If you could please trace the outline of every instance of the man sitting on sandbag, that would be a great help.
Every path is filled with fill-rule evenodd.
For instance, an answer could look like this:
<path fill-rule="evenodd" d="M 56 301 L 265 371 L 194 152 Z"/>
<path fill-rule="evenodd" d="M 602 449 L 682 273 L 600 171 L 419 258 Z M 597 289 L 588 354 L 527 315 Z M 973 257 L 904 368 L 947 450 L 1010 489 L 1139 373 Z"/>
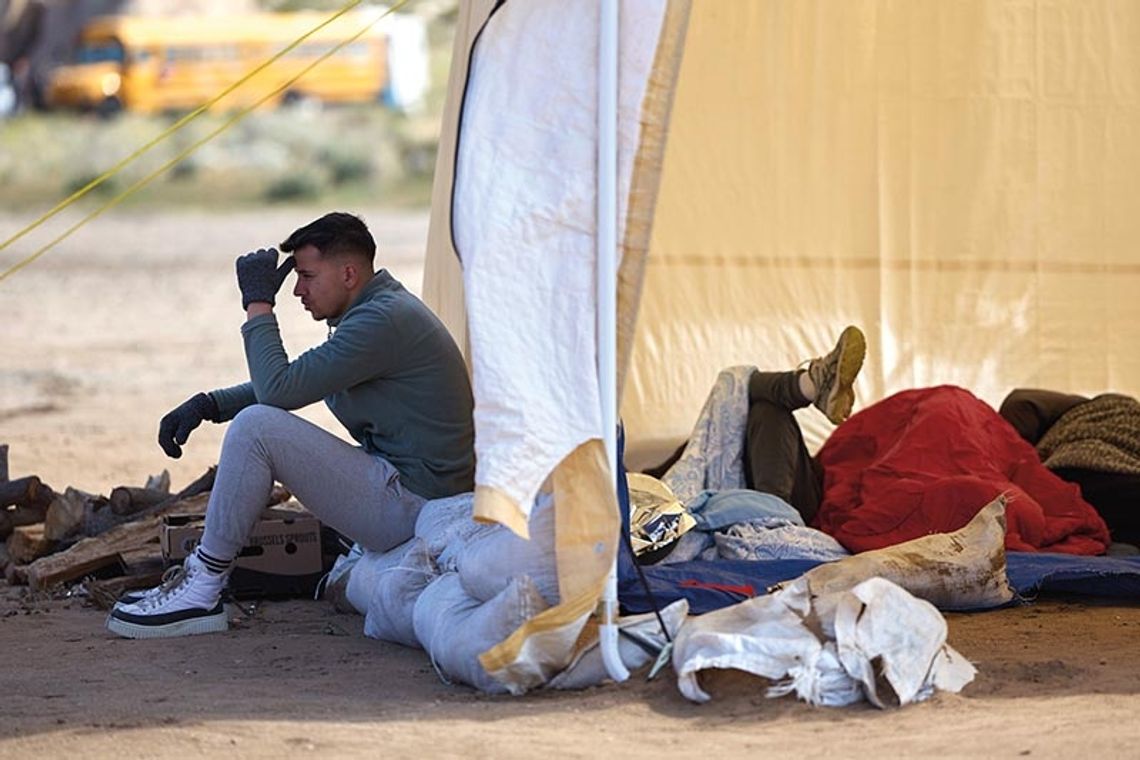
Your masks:
<path fill-rule="evenodd" d="M 369 549 L 383 552 L 411 538 L 423 502 L 473 490 L 474 467 L 472 395 L 463 358 L 447 330 L 431 311 L 385 270 L 374 271 L 375 241 L 357 216 L 332 212 L 293 232 L 280 246 L 289 255 L 279 267 L 277 249 L 262 249 L 237 258 L 236 271 L 246 317 L 242 332 L 251 381 L 196 395 L 162 418 L 158 442 L 168 455 L 177 459 L 191 432 L 204 420 L 218 423 L 233 420 L 224 440 L 201 543 L 172 578 L 155 589 L 119 601 L 107 621 L 109 630 L 130 638 L 168 637 L 225 630 L 228 622 L 220 600 L 230 569 L 264 507 L 274 481 L 280 481 L 325 523 Z M 284 350 L 274 312 L 275 294 L 294 267 L 298 276 L 293 292 L 314 319 L 328 322 L 329 338 L 290 362 Z M 322 399 L 359 445 L 352 445 L 289 412 Z"/>

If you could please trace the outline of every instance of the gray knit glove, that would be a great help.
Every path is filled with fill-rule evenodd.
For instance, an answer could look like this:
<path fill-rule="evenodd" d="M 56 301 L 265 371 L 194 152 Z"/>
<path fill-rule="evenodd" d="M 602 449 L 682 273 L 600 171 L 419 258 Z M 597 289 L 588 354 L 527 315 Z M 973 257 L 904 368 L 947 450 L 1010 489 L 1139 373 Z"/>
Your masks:
<path fill-rule="evenodd" d="M 191 432 L 205 420 L 217 422 L 219 414 L 217 404 L 211 396 L 205 393 L 198 393 L 167 414 L 161 419 L 158 436 L 159 445 L 167 455 L 173 458 L 180 458 L 182 452 L 181 445 L 186 443 Z"/>
<path fill-rule="evenodd" d="M 242 308 L 246 310 L 251 302 L 263 302 L 275 305 L 275 296 L 289 273 L 295 266 L 294 256 L 288 256 L 281 265 L 277 267 L 278 252 L 274 247 L 245 254 L 236 260 L 236 268 L 238 283 L 242 296 Z"/>

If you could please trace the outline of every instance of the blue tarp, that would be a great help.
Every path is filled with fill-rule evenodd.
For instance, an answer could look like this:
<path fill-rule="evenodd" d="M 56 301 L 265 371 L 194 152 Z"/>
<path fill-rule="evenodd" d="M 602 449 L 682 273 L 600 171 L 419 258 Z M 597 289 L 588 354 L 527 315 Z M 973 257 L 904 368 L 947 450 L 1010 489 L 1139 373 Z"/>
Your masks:
<path fill-rule="evenodd" d="M 820 563 L 809 560 L 783 560 L 761 561 L 722 560 L 718 561 L 696 561 L 672 565 L 642 567 L 658 607 L 682 597 L 689 600 L 691 613 L 698 614 L 720 608 L 766 592 L 767 587 L 779 582 L 793 579 Z M 1021 598 L 1030 599 L 1043 592 L 1140 599 L 1140 557 L 1086 557 L 1059 554 L 1007 552 L 1007 575 L 1012 586 Z M 625 559 L 619 574 L 619 596 L 623 610 L 629 613 L 646 612 L 653 608 L 632 563 Z"/>

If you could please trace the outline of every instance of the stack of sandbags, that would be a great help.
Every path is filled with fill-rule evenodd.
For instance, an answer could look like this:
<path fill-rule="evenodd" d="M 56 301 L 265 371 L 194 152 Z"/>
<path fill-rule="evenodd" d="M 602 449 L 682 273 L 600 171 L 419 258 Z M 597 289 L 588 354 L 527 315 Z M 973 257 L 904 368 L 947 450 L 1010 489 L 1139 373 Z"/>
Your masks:
<path fill-rule="evenodd" d="M 492 693 L 503 692 L 505 688 L 486 674 L 477 657 L 502 641 L 525 622 L 558 601 L 557 575 L 554 557 L 554 508 L 549 494 L 538 497 L 529 521 L 530 539 L 522 539 L 503 526 L 476 523 L 472 516 L 473 498 L 472 494 L 426 503 L 416 524 L 416 536 L 443 574 L 430 582 L 416 598 L 412 618 L 415 638 L 429 654 L 436 669 L 445 680 L 461 682 Z"/>
<path fill-rule="evenodd" d="M 528 523 L 530 538 L 525 540 L 502 526 L 476 523 L 472 516 L 473 494 L 426 502 L 418 518 L 413 539 L 386 553 L 364 552 L 352 562 L 346 597 L 365 617 L 365 633 L 370 637 L 425 649 L 443 680 L 466 684 L 491 693 L 503 693 L 507 689 L 485 673 L 478 656 L 497 645 L 528 620 L 559 602 L 555 549 L 553 498 L 548 494 L 538 496 Z M 642 615 L 617 621 L 625 633 L 620 641 L 622 659 L 631 670 L 646 666 L 681 626 L 688 609 L 683 600 L 662 611 L 666 635 L 656 615 Z M 549 683 L 553 688 L 584 688 L 608 678 L 595 640 L 585 642 L 570 666 Z"/>
<path fill-rule="evenodd" d="M 426 502 L 420 513 L 413 538 L 388 552 L 356 551 L 342 559 L 341 573 L 347 575 L 345 597 L 352 608 L 365 616 L 364 633 L 373 638 L 427 650 L 442 677 L 492 692 L 504 691 L 479 665 L 478 655 L 496 645 L 527 620 L 558 601 L 557 574 L 554 559 L 554 512 L 550 496 L 540 497 L 531 515 L 529 541 L 500 526 L 476 523 L 472 517 L 473 497 L 472 493 Z"/>

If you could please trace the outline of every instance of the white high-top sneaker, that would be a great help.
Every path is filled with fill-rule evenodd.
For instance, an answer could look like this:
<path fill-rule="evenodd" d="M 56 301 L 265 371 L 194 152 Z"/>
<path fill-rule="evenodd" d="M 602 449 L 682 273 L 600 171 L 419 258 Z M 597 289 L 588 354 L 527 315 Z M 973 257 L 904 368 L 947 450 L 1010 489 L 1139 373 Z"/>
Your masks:
<path fill-rule="evenodd" d="M 181 566 L 170 566 L 165 571 L 162 576 L 160 584 L 154 587 L 147 589 L 139 589 L 125 592 L 118 598 L 113 606 L 114 610 L 136 604 L 145 598 L 152 597 L 162 593 L 167 583 L 180 572 L 182 572 Z"/>
<path fill-rule="evenodd" d="M 228 620 L 220 599 L 228 574 L 215 574 L 208 571 L 195 553 L 186 558 L 181 568 L 160 586 L 146 593 L 132 604 L 116 604 L 107 621 L 107 629 L 126 638 L 149 638 L 172 637 L 228 630 Z"/>

